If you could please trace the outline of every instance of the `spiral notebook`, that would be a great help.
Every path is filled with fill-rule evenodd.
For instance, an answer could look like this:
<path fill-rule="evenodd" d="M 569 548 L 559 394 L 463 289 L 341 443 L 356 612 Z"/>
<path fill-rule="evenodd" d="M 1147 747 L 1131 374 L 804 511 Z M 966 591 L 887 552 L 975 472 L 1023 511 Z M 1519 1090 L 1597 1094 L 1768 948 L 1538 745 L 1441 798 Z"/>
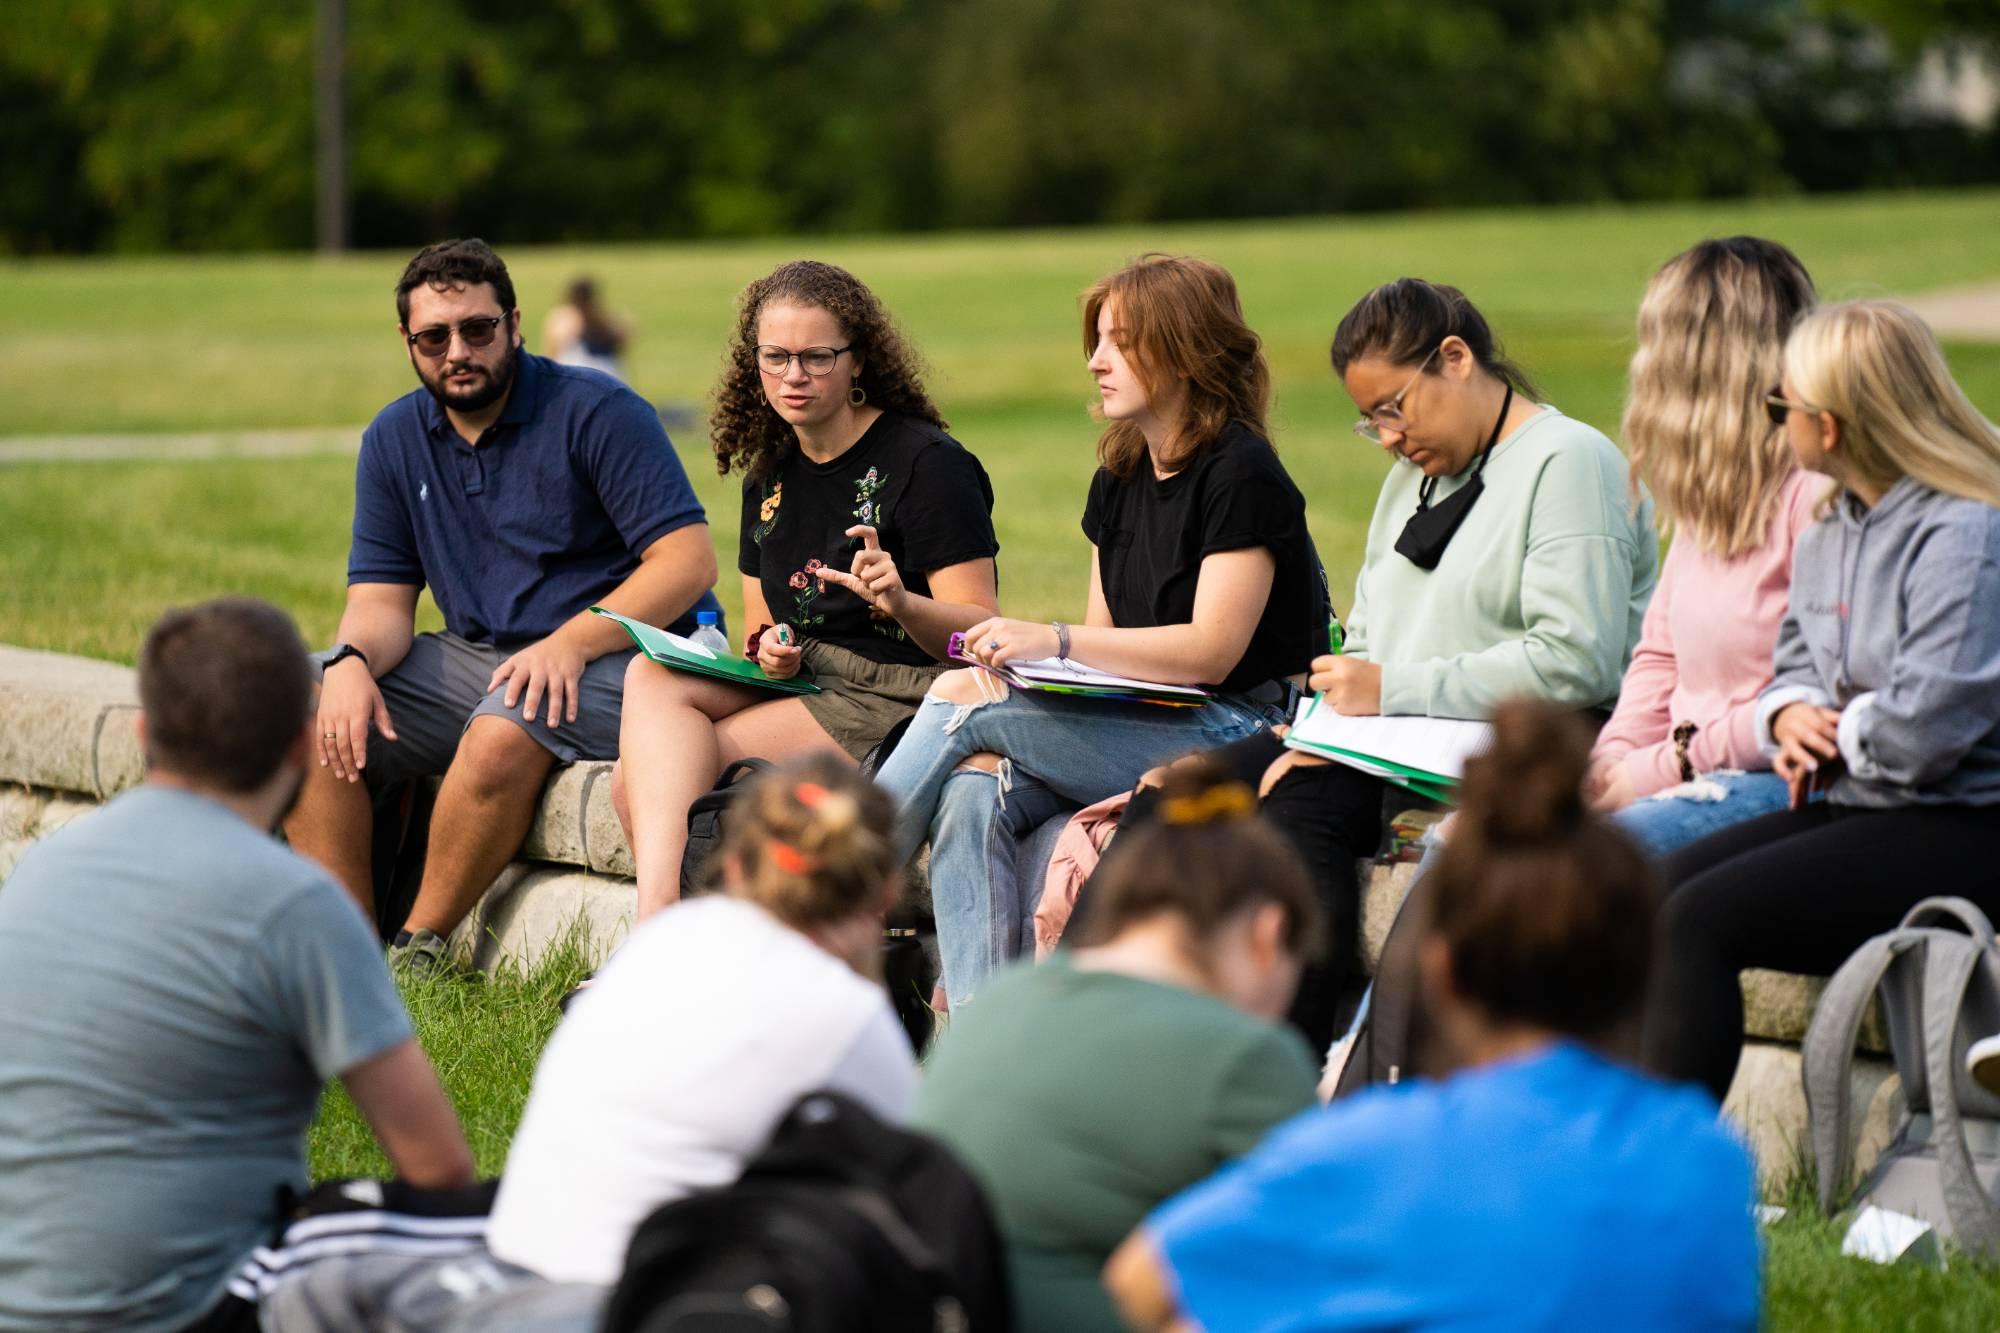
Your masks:
<path fill-rule="evenodd" d="M 782 679 L 770 677 L 754 662 L 738 657 L 720 655 L 684 637 L 594 605 L 590 610 L 620 624 L 647 658 L 668 668 L 786 695 L 807 695 L 821 692 L 817 685 L 796 678 Z"/>
<path fill-rule="evenodd" d="M 1103 672 L 1066 659 L 1052 658 L 1008 662 L 996 668 L 963 655 L 964 634 L 952 634 L 947 646 L 950 658 L 985 671 L 1019 689 L 1124 702 L 1136 702 L 1175 707 L 1203 706 L 1210 697 L 1209 692 L 1196 687 L 1152 682 Z"/>

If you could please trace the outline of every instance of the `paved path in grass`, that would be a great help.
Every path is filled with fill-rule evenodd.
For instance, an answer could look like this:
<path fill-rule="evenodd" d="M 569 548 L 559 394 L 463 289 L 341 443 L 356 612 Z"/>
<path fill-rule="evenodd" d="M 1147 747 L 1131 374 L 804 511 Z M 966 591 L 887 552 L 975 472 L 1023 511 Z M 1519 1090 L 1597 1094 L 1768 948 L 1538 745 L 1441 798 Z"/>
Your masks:
<path fill-rule="evenodd" d="M 81 462 L 125 460 L 192 460 L 239 457 L 266 458 L 358 452 L 363 426 L 350 427 L 177 434 L 141 433 L 0 437 L 0 464 L 38 462 Z"/>
<path fill-rule="evenodd" d="M 2000 281 L 1948 289 L 1903 299 L 1929 323 L 1941 338 L 1977 341 L 2000 341 Z"/>

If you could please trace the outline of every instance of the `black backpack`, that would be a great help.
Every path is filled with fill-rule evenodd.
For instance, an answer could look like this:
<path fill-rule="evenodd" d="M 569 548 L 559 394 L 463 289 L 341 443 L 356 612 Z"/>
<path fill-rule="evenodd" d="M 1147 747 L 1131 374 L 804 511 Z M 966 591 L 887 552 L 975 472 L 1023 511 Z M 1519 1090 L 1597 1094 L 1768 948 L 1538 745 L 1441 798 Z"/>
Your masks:
<path fill-rule="evenodd" d="M 706 871 L 711 858 L 721 845 L 724 817 L 740 791 L 741 784 L 772 766 L 769 761 L 757 758 L 744 758 L 730 763 L 722 772 L 713 788 L 690 804 L 688 815 L 688 838 L 680 873 L 681 895 L 685 900 L 711 889 Z"/>
<path fill-rule="evenodd" d="M 663 1205 L 637 1228 L 601 1326 L 603 1333 L 901 1333 L 1003 1333 L 1014 1326 L 1003 1244 L 982 1191 L 950 1151 L 928 1137 L 890 1126 L 847 1097 L 822 1091 L 800 1100 L 735 1184 Z"/>

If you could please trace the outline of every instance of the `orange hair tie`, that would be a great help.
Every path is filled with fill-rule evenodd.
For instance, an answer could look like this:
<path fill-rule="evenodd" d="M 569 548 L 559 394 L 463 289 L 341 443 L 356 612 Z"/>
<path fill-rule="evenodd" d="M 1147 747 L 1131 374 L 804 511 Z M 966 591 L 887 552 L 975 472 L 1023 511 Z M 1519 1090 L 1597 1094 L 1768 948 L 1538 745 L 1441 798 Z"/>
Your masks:
<path fill-rule="evenodd" d="M 820 784 L 808 781 L 802 781 L 794 786 L 794 794 L 801 804 L 810 809 L 817 809 L 827 798 L 830 794 L 827 788 Z"/>
<path fill-rule="evenodd" d="M 817 868 L 818 862 L 785 842 L 772 839 L 768 844 L 772 861 L 784 872 L 795 875 L 807 875 Z"/>

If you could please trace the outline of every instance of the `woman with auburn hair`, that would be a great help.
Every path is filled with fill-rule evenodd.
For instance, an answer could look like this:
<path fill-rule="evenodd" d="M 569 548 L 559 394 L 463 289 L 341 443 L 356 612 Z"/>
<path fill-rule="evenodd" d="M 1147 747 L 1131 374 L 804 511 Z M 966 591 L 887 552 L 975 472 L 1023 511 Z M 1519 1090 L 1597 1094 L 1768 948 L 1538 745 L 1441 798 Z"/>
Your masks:
<path fill-rule="evenodd" d="M 1024 905 L 993 866 L 1003 807 L 1041 785 L 1083 805 L 1128 788 L 1146 769 L 1193 749 L 1231 742 L 1284 719 L 1316 644 L 1323 644 L 1328 610 L 1319 562 L 1306 527 L 1304 501 L 1268 441 L 1270 378 L 1258 336 L 1245 323 L 1234 280 L 1218 265 L 1191 258 L 1148 255 L 1090 287 L 1083 299 L 1083 345 L 1105 426 L 1082 523 L 1092 547 L 1087 613 L 1080 625 L 988 618 L 966 632 L 968 655 L 988 665 L 1056 657 L 1129 677 L 1212 688 L 1215 696 L 1196 709 L 1008 692 L 978 670 L 954 671 L 937 680 L 878 779 L 900 802 L 899 845 L 908 854 L 931 836 L 930 875 L 947 996 L 954 1009 L 972 1000 L 994 967 L 1020 951 Z"/>
<path fill-rule="evenodd" d="M 1491 1328 L 1753 1329 L 1758 1321 L 1759 1258 L 1750 1158 L 1705 1096 L 1634 1073 L 1621 1059 L 1637 1028 L 1655 955 L 1657 884 L 1647 860 L 1580 797 L 1589 733 L 1579 720 L 1545 701 L 1513 699 L 1494 709 L 1492 748 L 1467 764 L 1457 834 L 1443 847 L 1418 919 L 1418 980 L 1440 1036 L 1440 1078 L 1412 1078 L 1297 1115 L 1237 1162 L 1158 1208 L 1110 1260 L 1103 1277 L 1132 1329 L 1389 1330 Z"/>
<path fill-rule="evenodd" d="M 719 473 L 744 473 L 740 553 L 748 653 L 773 677 L 807 676 L 821 692 L 790 698 L 665 669 L 639 655 L 627 669 L 614 802 L 634 855 L 642 919 L 678 898 L 689 807 L 737 758 L 777 758 L 833 746 L 858 762 L 912 711 L 941 670 L 949 637 L 996 612 L 997 592 L 991 486 L 979 461 L 953 438 L 922 387 L 913 355 L 873 293 L 850 273 L 831 264 L 796 260 L 746 287 L 710 427 Z"/>
<path fill-rule="evenodd" d="M 1319 912 L 1307 876 L 1289 842 L 1257 817 L 1254 792 L 1217 771 L 1191 768 L 1173 773 L 1162 819 L 1131 835 L 1131 846 L 1097 886 L 1093 912 L 1067 947 L 1043 965 L 1010 967 L 954 1023 L 928 1059 L 913 1121 L 954 1148 L 979 1177 L 1002 1223 L 1020 1328 L 1080 1332 L 1123 1329 L 1098 1279 L 1099 1270 L 1119 1241 L 1158 1203 L 1254 1146 L 1271 1126 L 1312 1104 L 1313 1059 L 1295 1034 L 1280 1026 L 1305 958 L 1316 945 Z"/>
<path fill-rule="evenodd" d="M 1623 432 L 1637 481 L 1644 481 L 1674 537 L 1611 719 L 1596 741 L 1586 788 L 1595 807 L 1610 814 L 1650 854 L 1663 855 L 1733 823 L 1786 807 L 1787 790 L 1757 746 L 1757 696 L 1772 676 L 1772 653 L 1791 580 L 1793 547 L 1827 493 L 1827 482 L 1796 465 L 1783 430 L 1765 412 L 1760 396 L 1778 377 L 1785 336 L 1814 301 L 1812 281 L 1792 251 L 1772 241 L 1741 236 L 1703 242 L 1669 261 L 1653 279 L 1641 304 Z"/>
<path fill-rule="evenodd" d="M 2000 578 L 2000 430 L 1978 413 L 1952 378 L 1934 335 L 1913 311 L 1884 300 L 1821 307 L 1801 320 L 1786 343 L 1782 381 L 1766 400 L 1799 464 L 1838 483 L 1830 514 L 1799 539 L 1788 606 L 1775 649 L 1775 677 L 1759 698 L 1756 723 L 1760 743 L 1790 790 L 1792 807 L 1732 826 L 1682 850 L 1667 862 L 1671 893 L 1664 912 L 1666 955 L 1647 1022 L 1646 1062 L 1664 1075 L 1701 1081 L 1720 1099 L 1732 1080 L 1743 1042 L 1739 970 L 1757 967 L 1824 976 L 1929 893 L 1957 892 L 2000 917 L 2000 886 L 1991 872 L 2000 850 Z"/>

